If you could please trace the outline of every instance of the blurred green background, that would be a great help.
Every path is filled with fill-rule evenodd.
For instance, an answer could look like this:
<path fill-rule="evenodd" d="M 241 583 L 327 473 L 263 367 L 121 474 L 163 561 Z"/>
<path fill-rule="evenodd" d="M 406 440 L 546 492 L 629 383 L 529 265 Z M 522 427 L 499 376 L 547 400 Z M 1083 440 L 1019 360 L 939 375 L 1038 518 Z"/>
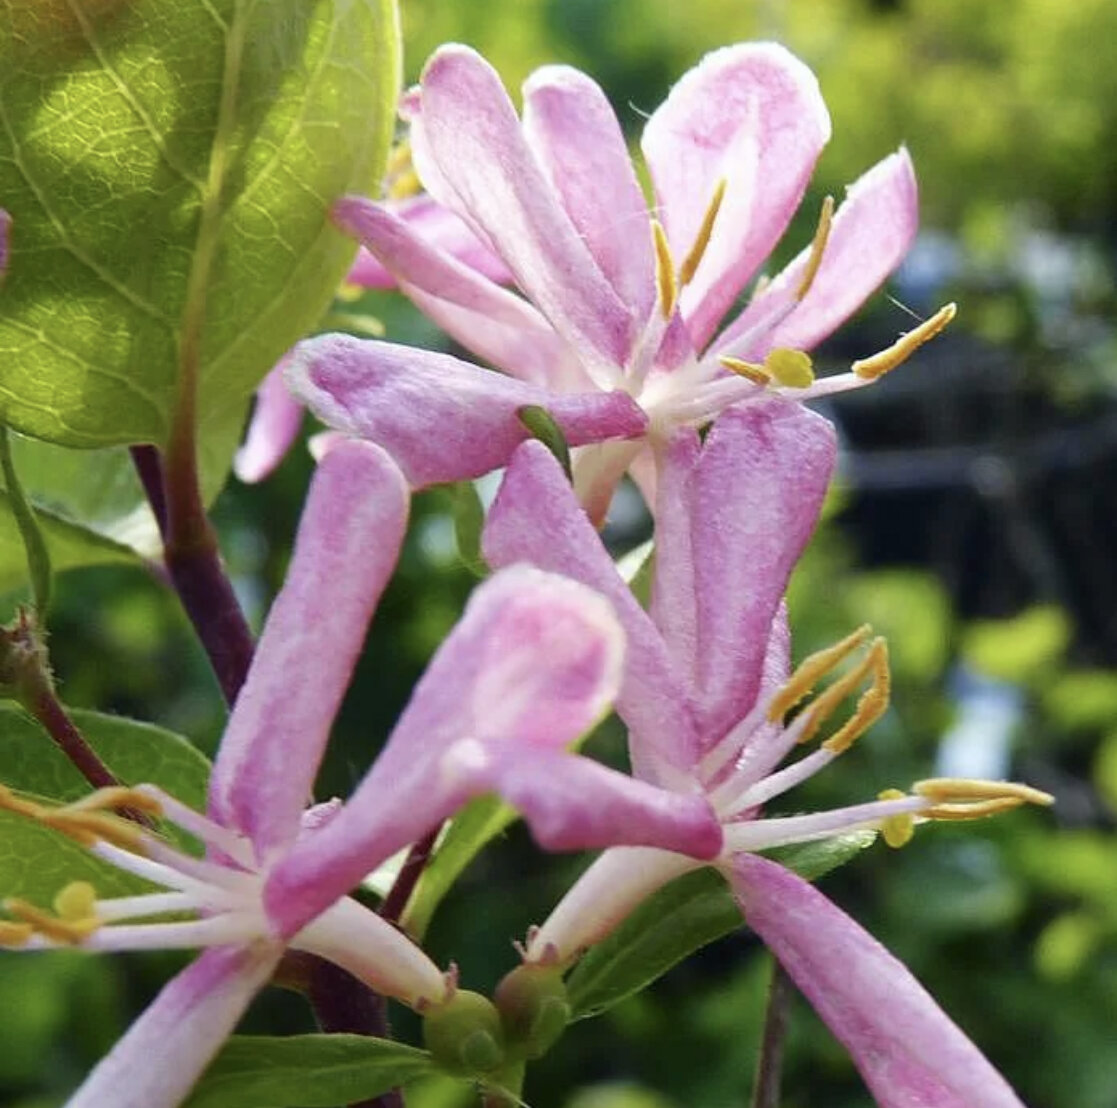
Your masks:
<path fill-rule="evenodd" d="M 785 254 L 809 238 L 819 201 L 904 142 L 920 175 L 924 233 L 896 282 L 818 354 L 827 367 L 874 351 L 947 298 L 961 303 L 956 327 L 897 375 L 826 407 L 844 434 L 843 478 L 830 514 L 793 582 L 795 650 L 800 657 L 868 619 L 891 640 L 896 689 L 891 713 L 833 768 L 790 797 L 790 810 L 853 802 L 941 770 L 1019 777 L 1057 794 L 1057 809 L 956 828 L 927 828 L 901 853 L 878 846 L 824 881 L 825 890 L 905 960 L 1035 1108 L 1113 1108 L 1117 1103 L 1117 440 L 1117 1 L 1107 0 L 602 0 L 402 0 L 409 79 L 438 42 L 464 40 L 489 55 L 514 90 L 535 65 L 561 59 L 589 70 L 604 86 L 632 137 L 677 77 L 711 48 L 747 38 L 777 38 L 817 70 L 835 129 Z M 524 1099 L 535 1108 L 723 1108 L 747 1104 L 769 970 L 764 954 L 744 931 L 716 944 L 598 1022 L 579 1024 L 529 1077 Z M 211 748 L 223 725 L 219 697 L 173 599 L 133 570 L 93 570 L 62 580 L 51 648 L 66 701 L 163 723 Z M 0 957 L 0 1103 L 26 1108 L 57 1104 L 178 962 L 174 957 L 99 959 L 64 955 Z M 403 565 L 378 614 L 321 781 L 320 795 L 346 794 L 373 757 L 430 653 L 454 621 L 473 582 L 454 552 L 447 494 L 436 489 L 418 499 Z M 477 860 L 438 916 L 430 938 L 438 960 L 461 962 L 467 985 L 486 990 L 515 961 L 510 942 L 543 916 L 584 860 L 542 861 L 518 829 Z M 261 488 L 228 487 L 216 509 L 226 554 L 248 607 L 258 619 L 280 582 L 311 463 L 300 450 Z M 794 1005 L 783 1104 L 857 1108 L 871 1104 L 844 1053 L 801 1000 Z M 395 340 L 443 343 L 406 303 L 387 293 L 363 301 Z M 308 1030 L 309 1016 L 297 1000 L 272 989 L 252 1009 L 252 1030 Z M 468 1090 L 434 1084 L 411 1098 L 418 1108 L 470 1103 Z M 604 734 L 598 756 L 620 758 L 620 736 Z"/>

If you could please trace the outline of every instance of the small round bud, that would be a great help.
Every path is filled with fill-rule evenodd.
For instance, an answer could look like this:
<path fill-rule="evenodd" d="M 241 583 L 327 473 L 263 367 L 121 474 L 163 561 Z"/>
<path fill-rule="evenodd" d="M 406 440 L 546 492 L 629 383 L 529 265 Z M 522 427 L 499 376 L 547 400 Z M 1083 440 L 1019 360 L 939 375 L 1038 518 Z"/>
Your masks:
<path fill-rule="evenodd" d="M 495 999 L 508 1040 L 526 1053 L 527 1057 L 537 1058 L 545 1054 L 561 1035 L 569 1022 L 571 1011 L 561 969 L 555 966 L 524 963 L 505 976 L 496 989 Z"/>
<path fill-rule="evenodd" d="M 483 1077 L 500 1068 L 504 1061 L 503 1033 L 499 1014 L 490 1000 L 479 993 L 458 989 L 449 1000 L 428 1012 L 423 1019 L 424 1044 L 436 1061 L 448 1072 L 462 1076 Z"/>

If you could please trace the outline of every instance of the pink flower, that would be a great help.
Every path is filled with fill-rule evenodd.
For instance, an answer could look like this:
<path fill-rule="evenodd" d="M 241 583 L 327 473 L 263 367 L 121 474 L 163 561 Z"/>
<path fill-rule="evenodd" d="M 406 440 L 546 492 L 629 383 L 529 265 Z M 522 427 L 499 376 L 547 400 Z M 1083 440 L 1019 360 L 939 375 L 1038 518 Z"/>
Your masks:
<path fill-rule="evenodd" d="M 856 363 L 852 372 L 815 383 L 804 354 L 848 317 L 898 264 L 917 230 L 917 198 L 912 166 L 905 150 L 885 158 L 854 184 L 832 220 L 826 207 L 817 238 L 771 282 L 758 284 L 750 304 L 719 331 L 719 323 L 771 253 L 799 205 L 817 157 L 830 135 L 829 117 L 812 73 L 786 50 L 774 44 L 745 44 L 713 52 L 683 78 L 645 126 L 642 147 L 656 192 L 650 216 L 616 118 L 597 84 L 568 66 L 541 68 L 526 82 L 522 122 L 493 69 L 463 45 L 442 47 L 428 62 L 419 88 L 405 98 L 417 171 L 432 197 L 459 217 L 500 256 L 524 296 L 505 290 L 431 244 L 386 206 L 352 196 L 335 204 L 334 219 L 361 240 L 417 304 L 458 341 L 511 376 L 503 378 L 454 358 L 387 343 L 325 335 L 298 346 L 287 376 L 294 390 L 330 426 L 380 443 L 395 456 L 414 486 L 475 476 L 504 463 L 526 434 L 513 415 L 525 403 L 548 406 L 573 445 L 600 444 L 576 457 L 575 482 L 582 500 L 599 516 L 619 476 L 630 467 L 654 503 L 654 480 L 645 441 L 662 441 L 678 426 L 702 426 L 728 406 L 786 394 L 801 400 L 867 383 L 896 358 Z"/>
<path fill-rule="evenodd" d="M 102 900 L 88 884 L 74 882 L 58 896 L 54 915 L 19 901 L 6 902 L 13 920 L 0 923 L 0 945 L 31 949 L 73 944 L 92 950 L 201 948 L 201 957 L 172 980 L 75 1094 L 70 1108 L 161 1108 L 179 1103 L 288 948 L 326 957 L 375 989 L 415 1007 L 447 998 L 445 976 L 411 940 L 346 893 L 386 859 L 435 828 L 473 795 L 497 792 L 522 812 L 540 844 L 552 849 L 580 848 L 618 840 L 681 846 L 709 858 L 720 850 L 721 832 L 704 797 L 675 795 L 603 767 L 566 749 L 607 710 L 620 678 L 624 635 L 607 602 L 577 583 L 524 566 L 499 573 L 477 589 L 460 623 L 438 651 L 382 752 L 350 800 L 305 809 L 324 747 L 376 604 L 395 564 L 406 523 L 409 489 L 387 454 L 370 444 L 346 442 L 327 452 L 315 475 L 286 583 L 271 611 L 247 680 L 231 715 L 214 767 L 207 813 L 202 816 L 154 787 L 104 790 L 63 809 L 46 807 L 0 790 L 0 806 L 67 833 L 100 859 L 159 886 L 159 892 Z M 123 806 L 158 814 L 206 844 L 206 859 L 187 854 L 160 836 L 113 814 Z"/>
<path fill-rule="evenodd" d="M 834 434 L 827 421 L 784 399 L 723 412 L 704 441 L 688 428 L 675 433 L 662 457 L 651 614 L 635 603 L 553 457 L 538 443 L 523 444 L 514 456 L 485 528 L 484 553 L 493 566 L 525 560 L 586 582 L 611 600 L 627 632 L 629 648 L 617 710 L 629 726 L 631 761 L 637 778 L 708 799 L 724 825 L 725 848 L 715 864 L 728 880 L 750 926 L 763 938 L 853 1057 L 879 1103 L 887 1108 L 1021 1108 L 1010 1088 L 899 962 L 806 881 L 757 853 L 768 848 L 867 830 L 878 830 L 892 845 L 903 845 L 917 822 L 938 818 L 972 818 L 1051 797 L 1021 785 L 932 779 L 835 812 L 765 818 L 762 806 L 840 757 L 885 710 L 888 699 L 887 655 L 882 639 L 867 644 L 867 627 L 789 672 L 790 640 L 782 599 L 788 578 L 817 520 L 834 461 Z M 703 863 L 660 849 L 618 847 L 602 853 L 528 942 L 527 960 L 565 964 L 608 933 L 653 889 Z M 813 751 L 780 768 L 793 747 L 815 738 L 841 703 L 862 691 L 851 716 Z M 808 703 L 812 689 L 851 659 L 855 664 Z"/>

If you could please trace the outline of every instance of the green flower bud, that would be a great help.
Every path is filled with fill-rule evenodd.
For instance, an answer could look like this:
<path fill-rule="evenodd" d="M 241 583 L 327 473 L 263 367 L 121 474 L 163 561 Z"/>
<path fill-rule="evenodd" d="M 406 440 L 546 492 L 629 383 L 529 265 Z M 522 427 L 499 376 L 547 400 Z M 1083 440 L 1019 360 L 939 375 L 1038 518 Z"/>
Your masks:
<path fill-rule="evenodd" d="M 483 1077 L 496 1071 L 504 1062 L 504 1038 L 499 1014 L 490 1000 L 479 993 L 458 989 L 447 1002 L 429 1011 L 423 1018 L 424 1044 L 436 1061 L 448 1072 L 462 1076 Z"/>
<path fill-rule="evenodd" d="M 506 975 L 497 987 L 495 999 L 508 1040 L 532 1059 L 544 1055 L 561 1035 L 569 1022 L 571 1012 L 561 968 L 525 963 Z"/>

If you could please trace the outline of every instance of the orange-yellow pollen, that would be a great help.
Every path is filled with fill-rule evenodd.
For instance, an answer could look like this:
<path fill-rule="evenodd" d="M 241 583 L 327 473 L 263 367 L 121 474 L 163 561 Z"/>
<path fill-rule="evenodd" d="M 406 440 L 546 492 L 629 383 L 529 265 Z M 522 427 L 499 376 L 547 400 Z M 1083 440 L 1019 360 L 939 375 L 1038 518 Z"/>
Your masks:
<path fill-rule="evenodd" d="M 812 286 L 819 270 L 832 226 L 834 203 L 833 196 L 827 195 L 823 202 L 814 238 L 812 242 L 805 270 L 795 294 L 797 300 L 803 300 Z"/>
<path fill-rule="evenodd" d="M 20 798 L 5 787 L 0 786 L 0 808 L 31 819 L 73 839 L 87 848 L 100 840 L 137 852 L 142 848 L 144 830 L 139 825 L 116 814 L 116 810 L 127 809 L 153 815 L 161 814 L 159 802 L 144 793 L 122 786 L 102 788 L 70 804 L 52 808 Z"/>
<path fill-rule="evenodd" d="M 915 794 L 937 803 L 955 805 L 977 802 L 1011 800 L 1017 805 L 1027 803 L 1043 806 L 1049 806 L 1054 803 L 1054 797 L 1045 792 L 1020 783 L 959 778 L 933 778 L 916 782 L 911 789 Z"/>
<path fill-rule="evenodd" d="M 871 645 L 870 649 L 857 665 L 827 688 L 806 711 L 807 718 L 799 738 L 800 743 L 810 742 L 822 725 L 853 692 L 870 672 L 879 675 L 882 670 L 887 674 L 887 648 L 883 639 L 877 638 Z M 824 745 L 834 753 L 842 753 L 865 729 L 857 730 L 857 720 L 861 705 L 860 701 L 849 723 L 854 727 L 843 727 Z M 874 676 L 874 682 L 865 695 L 871 699 L 863 714 L 868 717 L 882 694 L 872 691 L 882 684 L 886 690 L 889 678 Z"/>
<path fill-rule="evenodd" d="M 721 178 L 716 185 L 713 196 L 704 216 L 694 242 L 679 268 L 677 275 L 678 285 L 683 288 L 692 280 L 708 246 L 714 225 L 726 192 L 727 182 L 726 178 Z"/>
<path fill-rule="evenodd" d="M 723 367 L 738 375 L 743 377 L 760 386 L 767 386 L 771 381 L 771 376 L 764 367 L 727 355 L 720 355 L 717 360 Z"/>
<path fill-rule="evenodd" d="M 843 753 L 863 734 L 879 720 L 887 710 L 890 698 L 890 675 L 887 642 L 879 637 L 871 646 L 866 659 L 866 672 L 872 673 L 872 683 L 859 699 L 853 714 L 843 726 L 820 745 L 824 748 L 836 754 Z"/>
<path fill-rule="evenodd" d="M 870 625 L 864 625 L 838 643 L 812 654 L 802 662 L 773 699 L 768 711 L 768 717 L 771 722 L 778 722 L 811 691 L 816 683 L 865 642 L 871 632 Z"/>
<path fill-rule="evenodd" d="M 902 335 L 896 342 L 886 349 L 865 359 L 855 361 L 851 367 L 853 373 L 864 379 L 875 380 L 902 364 L 921 346 L 941 333 L 956 315 L 957 309 L 955 303 L 949 303 L 924 322 Z"/>
<path fill-rule="evenodd" d="M 99 928 L 100 922 L 95 916 L 79 919 L 69 919 L 54 915 L 20 898 L 11 898 L 4 902 L 5 909 L 19 921 L 46 938 L 62 944 L 78 944 Z"/>
<path fill-rule="evenodd" d="M 15 923 L 8 921 L 0 921 L 0 948 L 7 947 L 19 947 L 24 945 L 33 937 L 34 929 L 29 923 Z"/>
<path fill-rule="evenodd" d="M 422 191 L 422 184 L 413 166 L 410 143 L 405 141 L 398 144 L 391 150 L 388 160 L 385 191 L 388 198 L 396 200 L 405 199 Z"/>
<path fill-rule="evenodd" d="M 663 316 L 666 320 L 671 317 L 678 299 L 678 283 L 674 263 L 664 228 L 658 220 L 651 220 L 656 264 L 656 280 L 659 297 L 659 305 Z"/>

